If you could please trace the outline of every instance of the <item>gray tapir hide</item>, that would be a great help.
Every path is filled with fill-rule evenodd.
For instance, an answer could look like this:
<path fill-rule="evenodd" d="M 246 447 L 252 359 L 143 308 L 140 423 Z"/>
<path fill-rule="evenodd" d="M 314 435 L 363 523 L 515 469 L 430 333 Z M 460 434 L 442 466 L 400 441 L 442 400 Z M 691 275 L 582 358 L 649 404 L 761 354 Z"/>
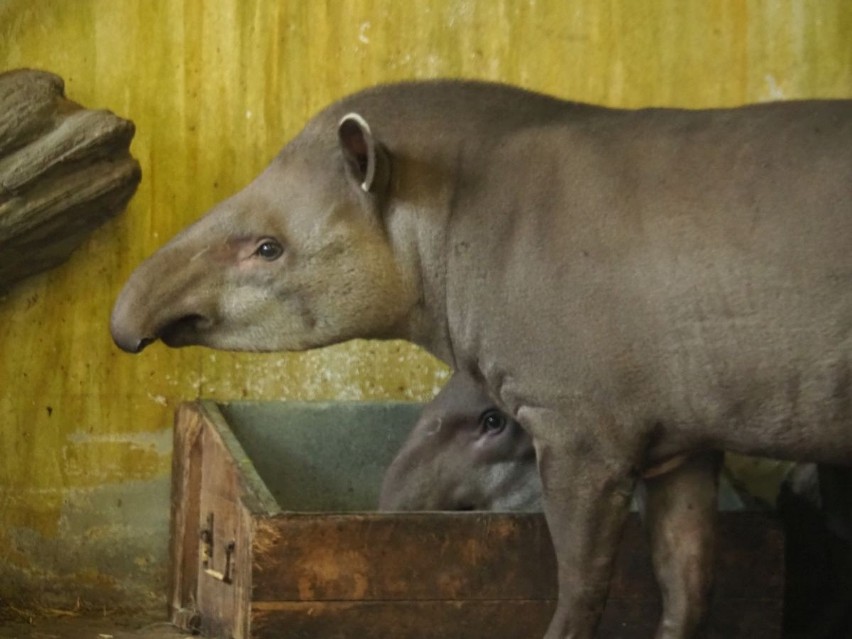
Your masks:
<path fill-rule="evenodd" d="M 852 456 L 852 101 L 806 101 L 714 110 L 617 110 L 572 103 L 502 85 L 439 81 L 383 86 L 347 97 L 319 113 L 256 180 L 171 241 L 134 272 L 115 304 L 111 329 L 118 346 L 136 353 L 152 340 L 239 350 L 301 350 L 359 337 L 409 338 L 481 382 L 498 405 L 532 435 L 539 462 L 545 509 L 557 556 L 560 596 L 546 639 L 592 638 L 605 599 L 614 552 L 639 468 L 685 453 L 712 449 L 847 464 Z M 657 639 L 687 636 L 663 625 Z"/>

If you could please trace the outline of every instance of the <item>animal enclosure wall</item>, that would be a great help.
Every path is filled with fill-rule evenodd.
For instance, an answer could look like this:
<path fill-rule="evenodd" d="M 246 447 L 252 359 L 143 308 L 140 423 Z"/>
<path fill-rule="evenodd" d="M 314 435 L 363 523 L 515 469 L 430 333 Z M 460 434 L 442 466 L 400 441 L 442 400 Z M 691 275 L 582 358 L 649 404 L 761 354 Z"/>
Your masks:
<path fill-rule="evenodd" d="M 180 400 L 202 396 L 220 399 L 428 399 L 446 377 L 443 365 L 403 343 L 355 343 L 299 355 L 229 355 L 192 348 L 173 352 L 157 345 L 138 358 L 124 355 L 112 345 L 107 327 L 110 306 L 121 284 L 139 261 L 211 205 L 246 184 L 317 109 L 338 96 L 381 81 L 446 76 L 501 80 L 565 97 L 617 106 L 666 105 L 700 107 L 779 99 L 852 96 L 852 4 L 846 0 L 445 0 L 417 1 L 191 0 L 5 0 L 0 3 L 0 71 L 20 67 L 41 67 L 65 77 L 68 96 L 92 108 L 106 107 L 137 124 L 132 151 L 142 165 L 143 180 L 127 212 L 94 234 L 65 266 L 16 287 L 0 303 L 0 599 L 54 604 L 161 607 L 165 584 L 172 410 Z"/>

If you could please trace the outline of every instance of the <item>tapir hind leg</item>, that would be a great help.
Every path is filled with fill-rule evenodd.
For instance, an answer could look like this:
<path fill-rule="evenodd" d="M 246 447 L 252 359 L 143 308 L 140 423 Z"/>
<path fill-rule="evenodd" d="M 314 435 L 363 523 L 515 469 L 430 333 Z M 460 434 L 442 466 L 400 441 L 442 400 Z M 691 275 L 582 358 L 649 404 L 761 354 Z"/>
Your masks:
<path fill-rule="evenodd" d="M 635 483 L 629 471 L 618 462 L 620 455 L 615 455 L 592 427 L 585 430 L 575 421 L 566 429 L 558 416 L 548 411 L 529 411 L 521 414 L 522 423 L 533 436 L 542 480 L 544 511 L 553 542 L 557 562 L 558 590 L 557 607 L 544 639 L 592 639 L 605 602 L 614 559 Z"/>
<path fill-rule="evenodd" d="M 717 452 L 709 452 L 693 456 L 676 469 L 665 474 L 644 480 L 644 519 L 651 545 L 653 566 L 663 599 L 663 611 L 655 639 L 689 639 L 699 636 L 706 620 L 713 581 L 714 558 L 716 534 L 718 477 L 723 455 Z"/>

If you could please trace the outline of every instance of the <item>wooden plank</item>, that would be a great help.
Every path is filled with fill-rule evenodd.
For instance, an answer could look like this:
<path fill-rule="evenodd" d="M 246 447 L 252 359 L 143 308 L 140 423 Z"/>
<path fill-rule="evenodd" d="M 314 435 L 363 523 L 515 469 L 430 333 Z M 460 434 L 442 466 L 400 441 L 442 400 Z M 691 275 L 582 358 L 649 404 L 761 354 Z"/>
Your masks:
<path fill-rule="evenodd" d="M 268 513 L 268 505 L 274 502 L 214 405 L 208 402 L 193 402 L 181 405 L 176 414 L 173 466 L 172 542 L 171 549 L 173 575 L 169 600 L 173 622 L 187 630 L 201 630 L 208 635 L 242 639 L 247 636 L 251 580 L 251 542 L 253 534 L 253 519 L 245 504 Z M 212 553 L 206 567 L 202 564 L 201 533 L 212 524 Z M 228 551 L 228 544 L 233 544 L 233 551 Z"/>
<path fill-rule="evenodd" d="M 240 494 L 241 501 L 252 514 L 261 515 L 272 515 L 282 512 L 279 504 L 259 475 L 254 465 L 243 447 L 234 434 L 215 402 L 203 400 L 196 403 L 196 408 L 203 416 L 208 427 L 217 433 L 217 445 L 230 460 L 236 472 Z"/>
<path fill-rule="evenodd" d="M 251 639 L 362 639 L 366 637 L 405 639 L 513 639 L 543 636 L 556 602 L 547 600 L 531 601 L 499 601 L 339 602 L 303 602 L 255 603 L 252 607 Z M 704 639 L 779 639 L 780 602 L 776 601 L 756 605 L 752 602 L 736 601 L 715 609 Z M 609 639 L 647 639 L 654 635 L 660 608 L 629 600 L 610 600 L 603 614 L 597 636 Z"/>
<path fill-rule="evenodd" d="M 201 477 L 202 487 L 199 503 L 200 530 L 206 530 L 206 540 L 211 549 L 205 565 L 203 553 L 198 569 L 197 605 L 202 617 L 201 631 L 210 636 L 244 639 L 248 636 L 248 612 L 250 608 L 251 588 L 250 553 L 251 523 L 246 521 L 250 516 L 241 501 L 244 494 L 243 483 L 230 451 L 223 441 L 220 433 L 211 423 L 206 412 L 197 406 L 203 421 L 201 436 L 202 453 L 201 460 Z"/>
<path fill-rule="evenodd" d="M 476 602 L 422 601 L 418 602 L 326 602 L 263 604 L 254 604 L 252 608 L 251 639 L 361 639 L 370 638 L 421 639 L 511 639 L 543 636 L 555 604 L 550 601 L 484 601 Z"/>
<path fill-rule="evenodd" d="M 257 525 L 253 569 L 253 601 L 299 601 L 477 599 L 553 599 L 556 592 L 555 566 L 550 539 L 542 514 L 446 513 L 364 513 L 348 515 L 318 514 L 288 514 L 260 520 Z M 720 550 L 718 554 L 716 593 L 722 598 L 781 597 L 784 582 L 781 564 L 783 541 L 776 524 L 760 515 L 720 513 Z M 658 597 L 644 532 L 636 515 L 629 516 L 613 574 L 611 597 L 652 601 Z"/>
<path fill-rule="evenodd" d="M 478 513 L 364 513 L 343 515 L 325 514 L 285 514 L 257 522 L 253 570 L 254 601 L 458 599 L 551 599 L 555 584 L 553 554 L 543 517 L 535 515 L 501 515 Z"/>
<path fill-rule="evenodd" d="M 200 435 L 202 427 L 202 418 L 192 404 L 182 404 L 176 412 L 173 445 L 171 503 L 170 557 L 171 573 L 168 598 L 172 623 L 185 630 L 191 630 L 198 625 L 195 602 L 198 583 L 200 506 L 199 501 L 201 489 L 201 446 Z"/>

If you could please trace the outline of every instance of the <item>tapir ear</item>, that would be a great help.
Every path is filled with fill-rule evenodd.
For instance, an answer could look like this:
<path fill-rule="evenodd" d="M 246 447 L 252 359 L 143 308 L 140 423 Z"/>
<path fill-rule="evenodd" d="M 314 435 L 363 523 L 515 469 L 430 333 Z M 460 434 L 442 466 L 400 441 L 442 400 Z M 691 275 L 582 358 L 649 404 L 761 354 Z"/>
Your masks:
<path fill-rule="evenodd" d="M 387 157 L 373 136 L 369 126 L 365 119 L 357 113 L 350 113 L 343 117 L 338 126 L 338 134 L 342 152 L 353 175 L 358 182 L 362 190 L 366 192 L 376 192 L 387 173 Z"/>

